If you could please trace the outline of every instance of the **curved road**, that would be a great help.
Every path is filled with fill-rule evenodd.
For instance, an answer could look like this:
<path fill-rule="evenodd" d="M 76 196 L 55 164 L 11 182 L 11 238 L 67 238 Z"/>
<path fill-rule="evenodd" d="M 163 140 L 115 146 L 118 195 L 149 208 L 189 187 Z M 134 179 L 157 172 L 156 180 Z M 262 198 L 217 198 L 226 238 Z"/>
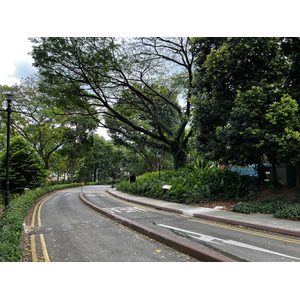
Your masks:
<path fill-rule="evenodd" d="M 26 253 L 23 261 L 70 262 L 161 262 L 164 261 L 175 262 L 197 261 L 188 256 L 163 245 L 124 226 L 109 219 L 89 208 L 81 202 L 79 198 L 80 188 L 58 191 L 48 196 L 38 203 L 27 220 L 26 225 L 27 237 L 25 245 Z M 98 186 L 96 191 L 100 192 L 108 187 Z"/>
<path fill-rule="evenodd" d="M 24 247 L 28 249 L 25 261 L 55 261 L 59 262 L 70 261 L 114 261 L 118 262 L 125 261 L 143 262 L 150 261 L 197 261 L 190 257 L 165 246 L 118 223 L 89 208 L 79 199 L 80 187 L 56 192 L 48 196 L 38 204 L 27 222 L 28 230 L 28 242 Z M 82 189 L 84 199 L 112 215 L 127 219 L 174 238 L 182 240 L 196 247 L 212 251 L 237 261 L 275 262 L 280 261 L 300 261 L 300 238 L 290 237 L 286 235 L 273 234 L 263 231 L 190 217 L 162 211 L 121 200 L 105 192 L 109 187 L 101 186 L 87 186 Z"/>

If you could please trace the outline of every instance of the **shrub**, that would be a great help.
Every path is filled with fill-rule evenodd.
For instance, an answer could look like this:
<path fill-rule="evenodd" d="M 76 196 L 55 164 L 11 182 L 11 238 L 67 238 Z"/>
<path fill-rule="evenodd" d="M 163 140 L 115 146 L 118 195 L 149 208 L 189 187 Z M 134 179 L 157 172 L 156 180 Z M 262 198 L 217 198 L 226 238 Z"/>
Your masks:
<path fill-rule="evenodd" d="M 274 213 L 274 217 L 278 218 L 282 218 L 294 220 L 300 220 L 300 204 L 295 204 L 293 205 L 291 204 L 284 207 L 284 208 L 279 210 Z"/>
<path fill-rule="evenodd" d="M 238 199 L 252 196 L 257 189 L 257 180 L 249 176 L 242 175 L 237 172 L 228 170 L 221 170 L 217 168 L 207 166 L 202 168 L 184 169 L 176 171 L 165 171 L 160 173 L 160 180 L 158 172 L 147 173 L 137 178 L 135 183 L 131 183 L 127 181 L 121 183 L 117 185 L 117 189 L 124 192 L 156 198 L 159 198 L 170 201 L 184 203 L 200 203 L 222 199 Z M 172 185 L 172 189 L 166 190 L 162 189 L 163 185 Z"/>
<path fill-rule="evenodd" d="M 279 218 L 283 218 L 295 220 L 300 220 L 300 203 L 299 198 L 295 198 L 290 200 L 287 200 L 282 197 L 278 197 L 274 198 L 268 199 L 258 203 L 253 203 L 255 202 L 249 203 L 241 202 L 237 204 L 232 207 L 232 211 L 243 213 L 258 213 L 273 214 L 274 217 Z"/>

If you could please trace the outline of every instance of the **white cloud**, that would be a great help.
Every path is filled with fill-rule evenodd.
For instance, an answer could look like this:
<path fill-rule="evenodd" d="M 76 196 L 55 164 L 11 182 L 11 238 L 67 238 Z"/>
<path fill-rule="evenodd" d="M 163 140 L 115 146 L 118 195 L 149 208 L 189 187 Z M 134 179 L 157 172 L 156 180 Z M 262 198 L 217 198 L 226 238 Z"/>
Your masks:
<path fill-rule="evenodd" d="M 35 72 L 35 68 L 32 65 L 33 61 L 32 57 L 28 53 L 32 50 L 30 42 L 27 37 L 14 36 L 10 37 L 5 36 L 5 37 L 0 36 L 0 84 L 10 86 L 17 83 L 20 83 L 20 79 L 31 75 Z"/>

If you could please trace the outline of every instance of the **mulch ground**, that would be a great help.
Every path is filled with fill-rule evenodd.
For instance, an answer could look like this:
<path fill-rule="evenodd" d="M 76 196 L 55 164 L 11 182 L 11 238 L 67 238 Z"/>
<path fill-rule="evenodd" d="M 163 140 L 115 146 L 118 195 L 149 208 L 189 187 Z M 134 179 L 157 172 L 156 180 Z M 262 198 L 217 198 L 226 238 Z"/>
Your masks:
<path fill-rule="evenodd" d="M 300 191 L 298 188 L 290 186 L 277 186 L 270 189 L 271 188 L 266 188 L 259 192 L 258 193 L 256 197 L 251 201 L 256 202 L 261 202 L 267 199 L 273 198 L 276 197 L 283 197 L 283 199 L 289 199 L 294 198 L 298 193 L 299 195 Z M 221 201 L 217 201 L 208 203 L 203 203 L 199 206 L 205 207 L 212 208 L 219 206 L 223 207 L 223 209 L 227 210 L 231 210 L 233 205 L 240 201 L 225 201 L 219 200 Z"/>

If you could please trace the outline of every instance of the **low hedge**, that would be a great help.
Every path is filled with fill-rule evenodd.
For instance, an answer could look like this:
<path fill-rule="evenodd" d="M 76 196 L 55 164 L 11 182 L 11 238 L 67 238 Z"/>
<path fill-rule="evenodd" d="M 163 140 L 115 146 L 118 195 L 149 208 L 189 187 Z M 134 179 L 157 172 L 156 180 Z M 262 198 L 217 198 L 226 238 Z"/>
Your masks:
<path fill-rule="evenodd" d="M 35 202 L 38 198 L 53 191 L 73 187 L 79 186 L 82 184 L 68 184 L 64 185 L 59 185 L 51 186 L 30 191 L 23 195 L 17 198 L 11 200 L 9 206 L 5 207 L 0 217 L 0 262 L 5 262 L 20 261 L 23 255 L 23 250 L 21 246 L 23 230 L 24 230 L 23 225 L 24 220 L 28 214 L 30 208 Z"/>
<path fill-rule="evenodd" d="M 297 197 L 293 199 L 288 200 L 281 197 L 275 197 L 277 198 L 268 199 L 261 202 L 251 202 L 249 203 L 241 202 L 237 204 L 232 207 L 232 211 L 249 214 L 258 213 L 273 214 L 273 216 L 277 218 L 281 218 L 293 220 L 300 220 L 300 199 Z"/>

